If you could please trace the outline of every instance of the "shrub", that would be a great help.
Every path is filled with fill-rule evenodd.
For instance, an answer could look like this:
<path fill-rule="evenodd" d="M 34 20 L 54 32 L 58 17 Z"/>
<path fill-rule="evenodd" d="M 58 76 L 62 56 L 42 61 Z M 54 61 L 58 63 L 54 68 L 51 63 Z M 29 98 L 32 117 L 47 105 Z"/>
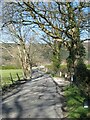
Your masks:
<path fill-rule="evenodd" d="M 58 56 L 54 56 L 52 60 L 53 61 L 52 65 L 52 69 L 54 73 L 54 74 L 58 74 L 60 71 L 60 60 L 56 57 Z"/>
<path fill-rule="evenodd" d="M 64 73 L 65 72 L 66 74 L 67 70 L 67 65 L 61 65 L 60 67 L 60 71 Z"/>
<path fill-rule="evenodd" d="M 52 69 L 53 69 L 51 64 L 49 65 L 44 66 L 47 68 L 47 73 L 52 73 Z"/>
<path fill-rule="evenodd" d="M 78 61 L 78 63 L 75 69 L 76 83 L 76 84 L 79 88 L 80 89 L 83 91 L 83 95 L 85 92 L 86 97 L 88 94 L 90 97 L 89 93 L 90 89 L 89 90 L 90 80 L 90 70 L 88 70 L 86 66 L 82 60 L 80 61 Z"/>
<path fill-rule="evenodd" d="M 83 61 L 78 61 L 77 65 L 75 69 L 75 72 L 77 79 L 79 82 L 80 83 L 85 81 L 87 74 L 87 68 L 85 64 L 84 65 Z"/>

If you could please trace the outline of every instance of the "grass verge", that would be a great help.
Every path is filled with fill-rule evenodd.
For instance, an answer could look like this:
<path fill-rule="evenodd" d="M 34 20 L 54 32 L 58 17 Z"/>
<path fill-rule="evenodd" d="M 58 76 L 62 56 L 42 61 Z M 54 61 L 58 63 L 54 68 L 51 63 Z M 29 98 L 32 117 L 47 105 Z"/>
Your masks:
<path fill-rule="evenodd" d="M 2 86 L 12 84 L 11 78 L 10 75 L 11 73 L 13 80 L 14 81 L 18 80 L 17 75 L 18 72 L 19 77 L 22 78 L 22 70 L 20 69 L 8 69 L 6 70 L 0 70 L 1 82 Z"/>

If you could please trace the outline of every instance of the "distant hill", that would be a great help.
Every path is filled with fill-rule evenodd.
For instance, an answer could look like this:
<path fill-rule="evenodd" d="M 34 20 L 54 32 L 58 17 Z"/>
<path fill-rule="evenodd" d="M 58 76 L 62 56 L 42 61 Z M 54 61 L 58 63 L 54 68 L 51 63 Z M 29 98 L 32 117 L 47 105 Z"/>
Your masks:
<path fill-rule="evenodd" d="M 0 65 L 2 64 L 3 65 L 13 65 L 17 67 L 18 66 L 20 66 L 19 57 L 18 56 L 18 52 L 17 45 L 13 43 L 3 43 L 1 44 L 0 42 L 0 47 L 2 50 L 2 63 Z"/>
<path fill-rule="evenodd" d="M 0 65 L 11 65 L 20 66 L 20 63 L 18 55 L 18 51 L 17 44 L 11 43 L 5 43 L 1 44 L 0 42 L 0 48 L 2 48 L 1 51 L 2 51 L 1 58 L 2 59 Z M 36 43 L 38 44 L 32 44 L 32 48 L 31 52 L 33 52 L 33 62 L 38 64 L 48 62 L 46 63 L 50 62 L 50 57 L 52 52 L 51 51 L 50 53 L 51 49 L 47 44 L 42 44 Z"/>
<path fill-rule="evenodd" d="M 3 65 L 11 65 L 20 66 L 20 62 L 19 60 L 18 53 L 17 44 L 13 43 L 5 43 L 1 44 L 0 42 L 0 48 L 4 48 L 2 49 L 0 49 L 0 53 L 3 53 L 1 54 L 0 54 L 0 58 L 1 58 L 0 62 L 0 66 Z M 34 51 L 33 60 L 34 64 L 42 64 L 40 63 L 44 64 L 47 64 L 51 62 L 52 50 L 47 44 L 42 44 L 36 43 L 38 44 L 33 44 L 32 47 L 32 51 Z M 90 41 L 86 41 L 83 43 L 86 49 L 87 54 L 86 57 L 87 60 L 90 61 Z M 62 48 L 61 53 L 61 58 L 63 63 L 66 58 L 67 58 L 68 54 L 68 53 L 65 48 Z M 9 52 L 10 50 L 10 54 Z"/>

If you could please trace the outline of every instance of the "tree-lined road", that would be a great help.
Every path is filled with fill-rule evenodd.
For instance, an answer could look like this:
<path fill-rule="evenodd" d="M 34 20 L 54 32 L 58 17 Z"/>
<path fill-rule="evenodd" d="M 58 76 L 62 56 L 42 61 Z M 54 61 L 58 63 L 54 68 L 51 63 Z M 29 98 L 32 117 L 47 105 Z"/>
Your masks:
<path fill-rule="evenodd" d="M 33 77 L 32 81 L 28 81 L 24 84 L 20 85 L 21 86 L 16 89 L 14 89 L 9 93 L 7 93 L 7 94 L 3 96 L 2 107 L 2 117 L 5 118 L 63 118 L 63 115 L 61 107 L 64 100 L 63 96 L 58 93 L 57 90 L 56 84 L 54 83 L 52 78 L 48 75 L 40 72 L 38 71 L 37 71 L 33 73 Z"/>

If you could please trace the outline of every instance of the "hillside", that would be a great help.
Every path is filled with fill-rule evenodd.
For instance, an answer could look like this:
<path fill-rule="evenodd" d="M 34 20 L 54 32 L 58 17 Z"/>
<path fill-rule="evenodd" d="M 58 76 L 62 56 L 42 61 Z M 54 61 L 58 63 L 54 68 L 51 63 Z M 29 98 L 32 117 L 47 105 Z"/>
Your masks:
<path fill-rule="evenodd" d="M 19 58 L 18 53 L 18 49 L 16 44 L 12 43 L 3 43 L 5 44 L 0 44 L 0 48 L 2 48 L 1 51 L 2 55 L 1 53 L 2 64 L 1 62 L 0 65 L 9 65 L 20 66 Z M 50 52 L 51 50 L 49 46 L 45 44 L 41 44 L 37 43 L 39 44 L 33 44 L 32 47 L 31 51 L 33 55 L 33 59 L 32 57 L 33 61 L 33 64 L 38 64 L 42 63 L 43 64 L 47 62 L 47 63 L 50 62 L 50 57 L 52 52 Z"/>
<path fill-rule="evenodd" d="M 0 54 L 0 58 L 1 58 L 0 62 L 0 66 L 3 65 L 13 65 L 17 67 L 20 66 L 20 60 L 19 62 L 18 52 L 17 45 L 13 43 L 2 43 L 4 44 L 0 44 L 0 48 L 3 48 L 1 49 L 0 50 L 2 54 Z M 31 48 L 33 55 L 33 64 L 46 64 L 51 62 L 52 51 L 50 47 L 46 44 L 41 44 L 39 43 L 35 44 L 35 42 L 32 46 L 32 50 Z M 86 49 L 86 58 L 90 63 L 90 41 L 86 41 L 85 40 L 84 45 Z M 68 52 L 64 49 L 66 48 L 62 48 L 61 52 L 61 56 L 62 62 L 64 62 L 68 55 Z"/>

